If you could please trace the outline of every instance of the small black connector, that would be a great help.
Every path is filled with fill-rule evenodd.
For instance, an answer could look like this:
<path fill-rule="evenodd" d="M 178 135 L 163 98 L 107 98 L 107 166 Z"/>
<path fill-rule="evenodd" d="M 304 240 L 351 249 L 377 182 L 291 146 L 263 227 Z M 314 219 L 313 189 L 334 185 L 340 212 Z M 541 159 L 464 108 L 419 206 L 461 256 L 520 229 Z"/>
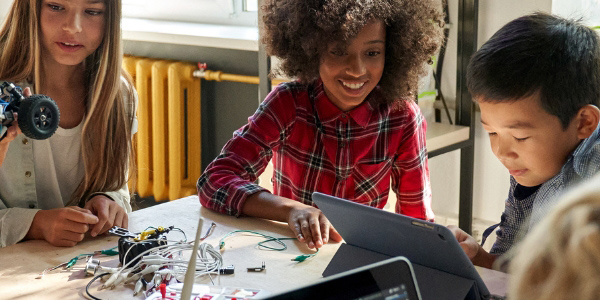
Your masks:
<path fill-rule="evenodd" d="M 247 271 L 250 272 L 261 272 L 265 270 L 266 268 L 265 262 L 263 260 L 261 267 L 253 267 L 247 268 Z"/>
<path fill-rule="evenodd" d="M 219 269 L 219 273 L 222 274 L 227 275 L 234 274 L 234 269 L 235 271 L 234 265 L 232 265 L 222 268 Z"/>

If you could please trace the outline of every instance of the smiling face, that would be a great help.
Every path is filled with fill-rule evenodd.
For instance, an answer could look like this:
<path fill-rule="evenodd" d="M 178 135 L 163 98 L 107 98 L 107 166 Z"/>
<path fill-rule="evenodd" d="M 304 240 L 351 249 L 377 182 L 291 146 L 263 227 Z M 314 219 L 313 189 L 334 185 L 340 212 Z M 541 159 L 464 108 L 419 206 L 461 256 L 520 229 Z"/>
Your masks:
<path fill-rule="evenodd" d="M 574 118 L 566 129 L 562 127 L 559 118 L 546 112 L 542 107 L 538 95 L 534 94 L 533 96 L 523 98 L 513 102 L 502 102 L 498 103 L 478 101 L 481 111 L 481 121 L 484 128 L 489 134 L 492 150 L 501 163 L 506 167 L 518 183 L 524 186 L 536 186 L 547 181 L 559 173 L 567 158 L 577 146 L 583 138 L 578 129 L 580 121 L 578 117 Z"/>
<path fill-rule="evenodd" d="M 348 111 L 361 104 L 380 81 L 385 66 L 385 49 L 386 27 L 382 21 L 370 21 L 344 49 L 337 43 L 328 44 L 326 52 L 321 55 L 319 71 L 320 76 L 323 82 L 325 91 L 329 99 L 339 108 L 344 111 Z"/>
<path fill-rule="evenodd" d="M 91 54 L 97 49 L 102 42 L 105 28 L 105 5 L 104 0 L 42 0 L 40 15 L 40 26 L 41 30 L 43 58 L 50 59 L 59 64 L 66 65 L 77 65 L 81 63 Z"/>

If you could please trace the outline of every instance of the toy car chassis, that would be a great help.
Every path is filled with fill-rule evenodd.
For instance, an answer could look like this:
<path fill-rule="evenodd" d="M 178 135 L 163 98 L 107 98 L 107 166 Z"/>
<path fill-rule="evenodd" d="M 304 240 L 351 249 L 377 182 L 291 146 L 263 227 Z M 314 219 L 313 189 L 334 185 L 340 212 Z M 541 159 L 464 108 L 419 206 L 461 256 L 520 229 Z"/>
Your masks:
<path fill-rule="evenodd" d="M 53 135 L 58 127 L 60 115 L 58 107 L 54 101 L 49 96 L 38 94 L 25 98 L 20 87 L 8 82 L 2 82 L 0 85 L 0 141 L 4 138 L 7 130 L 15 119 L 13 113 L 18 113 L 18 124 L 23 134 L 30 138 L 40 140 L 46 139 Z"/>

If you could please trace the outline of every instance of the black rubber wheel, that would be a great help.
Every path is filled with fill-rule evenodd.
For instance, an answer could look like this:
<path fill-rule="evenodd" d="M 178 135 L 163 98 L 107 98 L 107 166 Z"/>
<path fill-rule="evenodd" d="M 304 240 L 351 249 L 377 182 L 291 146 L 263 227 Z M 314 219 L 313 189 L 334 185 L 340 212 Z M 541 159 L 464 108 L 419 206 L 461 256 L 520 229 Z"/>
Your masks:
<path fill-rule="evenodd" d="M 57 105 L 51 98 L 45 95 L 34 95 L 27 98 L 20 103 L 18 114 L 18 123 L 21 130 L 27 137 L 34 139 L 41 140 L 46 139 L 53 135 L 58 127 L 60 115 Z"/>

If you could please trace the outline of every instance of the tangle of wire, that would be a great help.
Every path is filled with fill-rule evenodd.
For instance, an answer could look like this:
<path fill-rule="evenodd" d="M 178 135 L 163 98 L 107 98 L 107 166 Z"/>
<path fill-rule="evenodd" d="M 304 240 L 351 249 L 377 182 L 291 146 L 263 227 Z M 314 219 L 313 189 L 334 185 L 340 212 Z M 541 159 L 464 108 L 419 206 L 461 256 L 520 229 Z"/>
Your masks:
<path fill-rule="evenodd" d="M 183 251 L 193 251 L 193 244 L 170 241 L 166 241 L 172 244 L 160 245 L 142 252 L 130 260 L 121 267 L 116 269 L 103 285 L 102 288 L 113 288 L 121 284 L 136 282 L 136 290 L 143 280 L 143 276 L 147 274 L 154 273 L 153 281 L 157 287 L 156 281 L 161 281 L 163 277 L 170 279 L 172 276 L 179 281 L 183 281 L 189 262 L 189 260 L 183 258 Z M 220 252 L 211 245 L 206 243 L 201 243 L 196 254 L 198 257 L 195 268 L 196 271 L 195 278 L 208 275 L 212 281 L 211 275 L 219 275 L 219 270 L 223 264 L 223 260 Z M 98 278 L 111 273 L 106 273 L 101 275 L 94 277 L 88 286 Z M 99 299 L 89 294 L 86 287 L 86 289 L 87 294 L 93 299 Z M 133 247 L 130 247 L 124 255 L 125 258 L 129 252 Z M 157 240 L 147 239 L 146 241 L 159 241 Z"/>

